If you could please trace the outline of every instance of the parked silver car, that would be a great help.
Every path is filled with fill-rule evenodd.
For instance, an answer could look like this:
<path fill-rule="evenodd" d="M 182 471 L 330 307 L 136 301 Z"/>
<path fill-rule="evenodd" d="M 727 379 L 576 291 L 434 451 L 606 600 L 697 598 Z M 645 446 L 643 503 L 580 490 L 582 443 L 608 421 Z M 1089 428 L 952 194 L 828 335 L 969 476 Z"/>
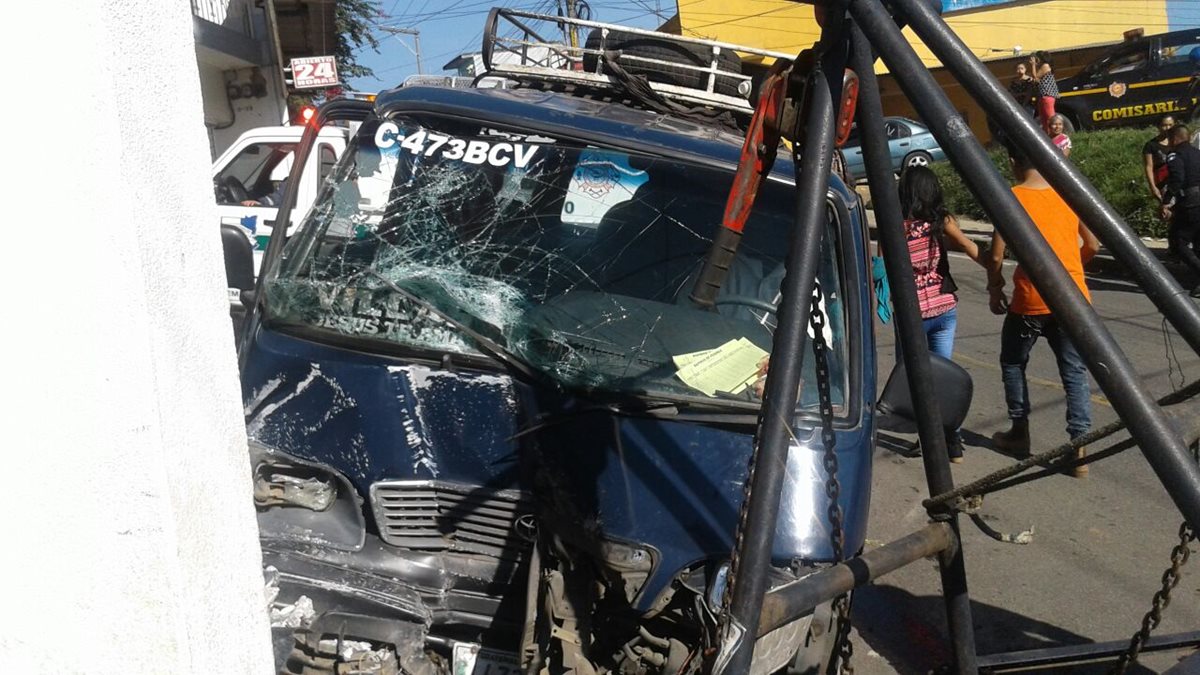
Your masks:
<path fill-rule="evenodd" d="M 901 117 L 885 117 L 885 129 L 888 139 L 893 169 L 898 172 L 904 167 L 913 166 L 926 166 L 933 162 L 944 160 L 945 155 L 930 131 L 922 124 L 910 119 Z M 857 128 L 853 128 L 848 140 L 842 149 L 847 168 L 852 175 L 859 179 L 865 178 L 864 161 L 859 141 Z"/>

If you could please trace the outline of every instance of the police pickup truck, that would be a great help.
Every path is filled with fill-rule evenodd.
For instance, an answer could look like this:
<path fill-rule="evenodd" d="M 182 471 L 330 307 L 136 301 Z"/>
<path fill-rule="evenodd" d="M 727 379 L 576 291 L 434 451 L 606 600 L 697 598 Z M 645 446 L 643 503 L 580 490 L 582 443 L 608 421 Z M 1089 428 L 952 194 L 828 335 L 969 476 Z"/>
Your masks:
<path fill-rule="evenodd" d="M 259 270 L 261 258 L 276 222 L 276 215 L 295 152 L 305 129 L 303 125 L 275 127 L 262 127 L 248 130 L 213 163 L 212 174 L 223 248 L 226 259 L 228 296 L 235 334 L 239 334 L 245 310 L 241 291 L 252 287 Z M 346 150 L 349 132 L 346 128 L 330 126 L 320 130 L 315 148 L 309 155 L 299 183 L 293 214 L 303 215 L 316 198 L 320 184 Z M 249 240 L 251 248 L 248 252 L 251 264 L 242 275 L 230 275 L 230 256 L 238 257 L 244 250 L 245 240 Z M 289 232 L 299 220 L 290 218 Z"/>
<path fill-rule="evenodd" d="M 240 228 L 255 244 L 255 267 L 274 226 L 281 186 L 291 170 L 293 155 L 305 129 L 302 125 L 254 128 L 244 133 L 213 163 L 212 174 L 220 223 Z M 345 151 L 348 133 L 345 128 L 331 126 L 321 129 L 317 146 L 307 161 L 309 165 L 303 173 L 295 212 L 302 216 L 316 198 L 319 185 Z"/>
<path fill-rule="evenodd" d="M 1056 107 L 1058 112 L 1064 114 L 1074 129 L 1091 129 L 1124 126 L 1145 126 L 1161 115 L 1173 114 L 1190 120 L 1196 108 L 1197 100 L 1189 85 L 1197 68 L 1195 64 L 1200 57 L 1200 31 L 1195 29 L 1142 37 L 1118 45 L 1101 58 L 1071 77 L 1059 80 L 1058 84 L 1061 95 Z"/>

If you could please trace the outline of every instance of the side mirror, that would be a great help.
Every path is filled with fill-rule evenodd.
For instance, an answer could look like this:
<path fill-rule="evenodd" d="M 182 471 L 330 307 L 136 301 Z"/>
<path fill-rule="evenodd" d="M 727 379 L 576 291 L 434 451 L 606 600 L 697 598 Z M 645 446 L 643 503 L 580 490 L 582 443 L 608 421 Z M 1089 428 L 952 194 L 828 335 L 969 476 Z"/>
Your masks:
<path fill-rule="evenodd" d="M 253 244 L 247 234 L 236 225 L 224 224 L 221 227 L 221 236 L 224 255 L 225 267 L 228 288 L 243 291 L 253 290 L 255 284 L 253 266 Z"/>
<path fill-rule="evenodd" d="M 973 395 L 973 381 L 967 371 L 949 359 L 931 353 L 929 357 L 933 376 L 933 386 L 943 425 L 947 429 L 952 430 L 960 427 L 968 414 Z M 904 433 L 916 432 L 916 415 L 910 393 L 906 371 L 902 362 L 894 368 L 885 385 L 877 406 L 877 425 L 880 429 Z"/>
<path fill-rule="evenodd" d="M 246 232 L 237 226 L 224 223 L 221 227 L 221 235 L 230 305 L 230 315 L 233 322 L 235 342 L 239 341 L 247 311 L 247 304 L 251 304 L 255 284 L 254 273 L 253 244 Z"/>

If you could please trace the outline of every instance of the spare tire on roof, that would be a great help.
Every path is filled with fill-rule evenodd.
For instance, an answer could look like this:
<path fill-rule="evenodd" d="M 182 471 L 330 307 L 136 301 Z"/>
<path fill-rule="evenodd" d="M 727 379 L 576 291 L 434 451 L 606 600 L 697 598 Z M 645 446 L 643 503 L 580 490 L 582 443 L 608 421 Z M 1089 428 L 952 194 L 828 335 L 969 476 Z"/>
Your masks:
<path fill-rule="evenodd" d="M 644 35 L 610 30 L 603 47 L 609 51 L 619 51 L 625 55 L 641 57 L 705 68 L 711 67 L 712 51 L 709 47 L 658 39 Z M 619 64 L 629 73 L 645 76 L 649 81 L 706 90 L 709 73 L 664 64 L 622 59 Z M 717 58 L 717 69 L 722 72 L 742 74 L 742 63 L 740 57 L 732 50 L 722 49 Z M 718 94 L 743 97 L 737 90 L 742 79 L 718 76 L 714 84 L 714 92 Z M 586 49 L 600 50 L 601 36 L 600 29 L 593 29 L 589 34 L 584 45 Z M 597 54 L 585 54 L 583 61 L 585 72 L 596 73 Z"/>

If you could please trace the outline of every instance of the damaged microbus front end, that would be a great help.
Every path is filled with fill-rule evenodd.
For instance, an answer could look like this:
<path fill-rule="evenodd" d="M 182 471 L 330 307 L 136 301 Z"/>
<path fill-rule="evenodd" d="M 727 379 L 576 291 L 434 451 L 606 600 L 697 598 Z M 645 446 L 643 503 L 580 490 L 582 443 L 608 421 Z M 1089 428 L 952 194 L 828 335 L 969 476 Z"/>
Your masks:
<path fill-rule="evenodd" d="M 698 306 L 689 296 L 720 224 L 743 140 L 736 129 L 557 91 L 409 87 L 381 94 L 303 222 L 259 282 L 258 315 L 241 344 L 242 378 L 264 557 L 273 594 L 278 660 L 284 672 L 472 673 L 537 672 L 678 672 L 698 655 L 722 601 L 759 411 L 794 216 L 792 161 L 781 158 L 759 192 L 737 254 L 712 308 Z M 828 223 L 818 274 L 837 452 L 846 551 L 863 545 L 869 497 L 875 370 L 865 226 L 857 196 L 832 175 L 827 196 Z M 833 562 L 816 387 L 802 384 L 772 558 L 781 583 Z M 755 673 L 805 668 L 804 646 L 831 632 L 827 610 L 760 638 Z M 811 354 L 801 369 L 804 384 L 818 379 Z"/>

